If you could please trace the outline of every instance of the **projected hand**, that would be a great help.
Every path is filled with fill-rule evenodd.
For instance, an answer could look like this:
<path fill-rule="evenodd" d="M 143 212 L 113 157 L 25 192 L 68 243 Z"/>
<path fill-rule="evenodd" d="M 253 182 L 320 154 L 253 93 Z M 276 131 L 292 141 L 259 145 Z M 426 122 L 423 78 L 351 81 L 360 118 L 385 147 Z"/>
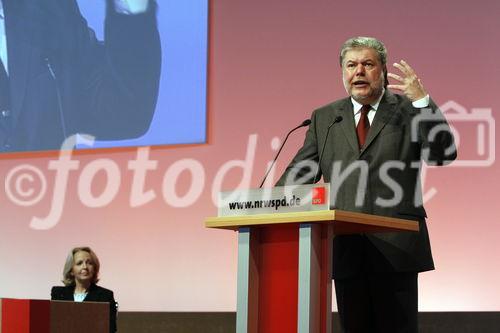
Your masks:
<path fill-rule="evenodd" d="M 125 8 L 132 14 L 137 14 L 145 12 L 147 9 L 149 4 L 149 0 L 129 0 L 125 1 L 121 0 L 118 1 L 115 0 L 115 3 L 118 2 L 120 7 L 124 6 L 121 4 L 120 6 L 120 1 L 123 3 L 124 2 L 126 3 Z"/>
<path fill-rule="evenodd" d="M 403 60 L 398 63 L 394 63 L 393 66 L 399 69 L 403 74 L 403 76 L 391 73 L 388 73 L 388 77 L 392 78 L 400 82 L 402 84 L 390 84 L 387 86 L 388 88 L 398 90 L 402 92 L 413 102 L 418 100 L 426 96 L 427 94 L 420 80 L 417 76 L 414 70 Z"/>

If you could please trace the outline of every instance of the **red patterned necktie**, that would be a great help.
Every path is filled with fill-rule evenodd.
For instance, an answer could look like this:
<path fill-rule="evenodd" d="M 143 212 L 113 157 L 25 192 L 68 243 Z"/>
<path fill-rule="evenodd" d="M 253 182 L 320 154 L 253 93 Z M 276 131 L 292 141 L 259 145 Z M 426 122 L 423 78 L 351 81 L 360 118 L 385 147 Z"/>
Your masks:
<path fill-rule="evenodd" d="M 368 113 L 371 109 L 371 105 L 363 105 L 361 109 L 361 114 L 360 119 L 356 128 L 356 130 L 358 138 L 359 147 L 360 149 L 364 146 L 368 132 L 370 127 L 370 123 L 368 117 Z"/>

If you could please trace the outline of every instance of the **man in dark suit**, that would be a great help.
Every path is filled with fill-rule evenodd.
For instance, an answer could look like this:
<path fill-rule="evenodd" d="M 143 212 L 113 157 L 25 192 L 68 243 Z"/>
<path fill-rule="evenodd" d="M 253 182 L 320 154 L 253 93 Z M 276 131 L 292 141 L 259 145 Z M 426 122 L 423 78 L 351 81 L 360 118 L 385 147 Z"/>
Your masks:
<path fill-rule="evenodd" d="M 379 215 L 418 220 L 421 232 L 384 233 L 378 234 L 336 236 L 334 240 L 333 275 L 341 324 L 346 332 L 417 332 L 418 297 L 417 280 L 418 272 L 434 269 L 426 224 L 420 184 L 420 171 L 422 160 L 431 165 L 442 165 L 455 159 L 456 153 L 453 137 L 444 117 L 429 96 L 412 68 L 404 60 L 393 65 L 401 71 L 400 75 L 388 73 L 386 66 L 387 52 L 382 42 L 370 37 L 358 37 L 347 40 L 342 48 L 340 56 L 344 85 L 350 97 L 339 100 L 314 111 L 304 144 L 279 180 L 278 185 L 302 183 L 311 183 L 323 176 L 325 182 L 331 183 L 331 206 L 338 209 Z M 398 84 L 388 85 L 387 77 L 395 79 Z M 403 95 L 393 94 L 387 88 L 401 91 Z"/>
<path fill-rule="evenodd" d="M 0 44 L 2 63 L 0 67 L 0 151 L 16 151 L 58 149 L 66 138 L 76 133 L 93 135 L 99 140 L 128 139 L 138 137 L 146 132 L 152 119 L 158 92 L 161 58 L 160 42 L 156 24 L 156 3 L 152 0 L 107 0 L 107 10 L 105 26 L 105 42 L 99 42 L 79 12 L 76 0 L 0 0 L 0 23 L 4 29 L 0 39 L 8 42 Z"/>

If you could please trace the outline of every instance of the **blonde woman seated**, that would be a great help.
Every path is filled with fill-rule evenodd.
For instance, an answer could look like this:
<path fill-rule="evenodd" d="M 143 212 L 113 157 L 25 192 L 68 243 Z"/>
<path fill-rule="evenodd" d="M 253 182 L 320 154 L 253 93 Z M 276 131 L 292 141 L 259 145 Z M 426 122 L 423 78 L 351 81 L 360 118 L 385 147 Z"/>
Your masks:
<path fill-rule="evenodd" d="M 110 333 L 116 332 L 116 315 L 117 307 L 112 291 L 98 286 L 100 265 L 99 260 L 95 253 L 88 247 L 78 247 L 71 250 L 65 262 L 63 273 L 63 279 L 64 287 L 54 286 L 51 291 L 51 300 L 60 300 L 80 302 L 108 302 L 110 305 Z"/>

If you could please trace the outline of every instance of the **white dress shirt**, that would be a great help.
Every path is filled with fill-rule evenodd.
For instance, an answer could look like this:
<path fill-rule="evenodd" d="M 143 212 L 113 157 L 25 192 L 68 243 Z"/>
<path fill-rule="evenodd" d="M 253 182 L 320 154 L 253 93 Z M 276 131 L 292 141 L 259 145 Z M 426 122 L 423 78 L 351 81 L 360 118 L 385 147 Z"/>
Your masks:
<path fill-rule="evenodd" d="M 84 293 L 74 293 L 74 301 L 77 302 L 83 302 L 86 297 L 88 293 L 86 292 Z"/>
<path fill-rule="evenodd" d="M 115 10 L 119 13 L 132 15 L 135 14 L 139 14 L 145 12 L 147 9 L 149 4 L 149 0 L 114 0 L 115 4 Z M 8 75 L 8 62 L 7 43 L 5 29 L 5 20 L 4 15 L 3 4 L 2 0 L 0 0 L 0 58 L 3 65 Z"/>
<path fill-rule="evenodd" d="M 0 59 L 8 75 L 8 65 L 7 67 L 8 62 L 7 47 L 6 40 L 5 27 L 5 23 L 3 5 L 2 1 L 0 0 Z"/>
<path fill-rule="evenodd" d="M 382 93 L 376 102 L 370 104 L 372 109 L 368 113 L 368 118 L 371 126 L 372 123 L 381 100 L 385 92 L 385 89 L 383 89 Z M 355 101 L 351 96 L 351 102 L 352 102 L 355 121 L 356 127 L 361 117 L 361 109 L 363 105 Z M 430 101 L 429 95 L 426 96 L 416 101 L 412 102 L 412 105 L 416 108 L 424 108 L 428 106 Z"/>

